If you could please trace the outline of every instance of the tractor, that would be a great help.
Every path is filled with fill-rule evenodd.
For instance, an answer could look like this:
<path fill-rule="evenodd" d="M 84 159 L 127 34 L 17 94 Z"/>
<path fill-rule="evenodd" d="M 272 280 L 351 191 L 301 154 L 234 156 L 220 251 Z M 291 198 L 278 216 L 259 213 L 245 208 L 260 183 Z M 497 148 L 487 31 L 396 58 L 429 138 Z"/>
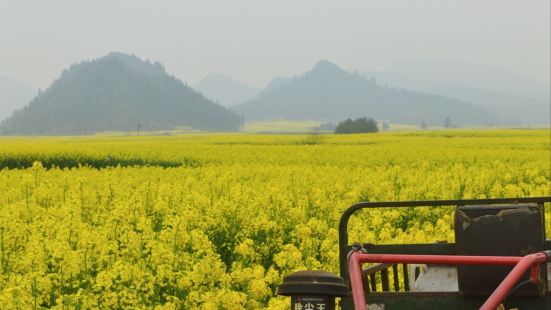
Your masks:
<path fill-rule="evenodd" d="M 520 309 L 551 309 L 551 240 L 546 238 L 544 204 L 551 202 L 551 197 L 522 198 L 417 201 L 381 202 L 362 202 L 351 206 L 343 213 L 339 225 L 339 251 L 340 277 L 328 272 L 317 270 L 301 271 L 287 275 L 278 289 L 278 294 L 291 297 L 291 310 L 332 310 L 338 305 L 344 310 L 441 309 Z M 348 236 L 349 220 L 358 210 L 380 208 L 416 208 L 421 207 L 439 208 L 453 207 L 455 243 L 439 242 L 427 244 L 377 244 L 361 243 L 349 244 Z M 340 297 L 340 302 L 336 303 L 336 297 Z"/>

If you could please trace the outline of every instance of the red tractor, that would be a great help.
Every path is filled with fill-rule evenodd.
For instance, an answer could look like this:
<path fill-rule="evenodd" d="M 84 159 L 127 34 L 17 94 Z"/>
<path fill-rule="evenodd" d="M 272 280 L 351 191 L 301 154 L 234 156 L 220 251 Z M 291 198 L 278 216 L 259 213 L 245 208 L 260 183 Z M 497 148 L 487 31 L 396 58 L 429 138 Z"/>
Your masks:
<path fill-rule="evenodd" d="M 317 309 L 326 310 L 335 309 L 335 297 L 340 297 L 340 309 L 371 310 L 415 309 L 551 309 L 551 241 L 546 238 L 544 204 L 551 202 L 551 197 L 532 197 L 526 198 L 390 202 L 368 202 L 355 204 L 344 212 L 339 225 L 340 277 L 323 271 L 301 271 L 286 276 L 279 288 L 279 294 L 291 296 L 291 310 Z M 378 208 L 416 208 L 421 207 L 454 207 L 454 217 L 455 243 L 440 242 L 428 244 L 348 244 L 348 225 L 350 217 L 359 210 Z"/>

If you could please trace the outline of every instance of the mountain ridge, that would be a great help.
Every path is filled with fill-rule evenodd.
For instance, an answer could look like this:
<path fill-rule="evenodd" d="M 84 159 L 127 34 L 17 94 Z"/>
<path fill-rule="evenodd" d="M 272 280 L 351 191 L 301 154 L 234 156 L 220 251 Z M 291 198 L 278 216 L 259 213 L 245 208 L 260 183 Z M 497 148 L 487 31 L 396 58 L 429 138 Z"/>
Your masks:
<path fill-rule="evenodd" d="M 170 129 L 177 127 L 189 127 L 200 130 L 231 131 L 238 131 L 241 122 L 239 116 L 225 108 L 212 102 L 174 77 L 168 74 L 160 63 L 144 61 L 133 55 L 118 53 L 111 53 L 103 57 L 89 61 L 80 62 L 63 71 L 60 77 L 53 82 L 51 86 L 32 100 L 29 105 L 17 111 L 9 118 L 0 123 L 0 132 L 4 134 L 70 134 L 98 130 L 115 130 L 119 128 L 141 128 Z"/>
<path fill-rule="evenodd" d="M 375 78 L 382 84 L 392 87 L 415 90 L 457 99 L 494 112 L 500 119 L 500 124 L 509 125 L 523 123 L 531 123 L 550 124 L 550 87 L 543 83 L 510 71 L 490 66 L 465 62 L 451 62 L 404 59 L 394 63 L 389 70 L 376 72 L 364 72 L 363 76 Z"/>
<path fill-rule="evenodd" d="M 442 124 L 448 116 L 457 124 L 465 125 L 482 124 L 487 124 L 496 120 L 496 116 L 482 109 L 456 99 L 452 99 L 437 95 L 399 89 L 390 88 L 379 85 L 375 79 L 368 79 L 356 73 L 349 72 L 326 60 L 321 60 L 311 70 L 276 88 L 257 97 L 244 104 L 233 107 L 234 110 L 244 116 L 246 121 L 257 120 L 275 120 L 279 119 L 296 120 L 318 119 L 323 120 L 336 120 L 366 116 L 406 124 L 419 124 L 424 121 L 430 124 Z"/>

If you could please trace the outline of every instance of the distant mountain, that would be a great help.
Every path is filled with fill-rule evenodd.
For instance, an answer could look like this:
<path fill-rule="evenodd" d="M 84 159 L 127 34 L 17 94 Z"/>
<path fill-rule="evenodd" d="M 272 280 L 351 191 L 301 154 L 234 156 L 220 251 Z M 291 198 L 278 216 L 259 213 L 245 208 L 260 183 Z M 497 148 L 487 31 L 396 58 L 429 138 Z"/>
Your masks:
<path fill-rule="evenodd" d="M 312 120 L 316 119 L 335 120 L 341 120 L 345 118 L 370 117 L 387 120 L 397 123 L 412 124 L 420 124 L 423 120 L 428 124 L 441 125 L 448 115 L 455 125 L 477 125 L 495 122 L 496 116 L 484 110 L 458 100 L 434 95 L 385 87 L 380 85 L 373 79 L 367 79 L 355 73 L 348 72 L 328 61 L 321 61 L 310 71 L 285 83 L 269 92 L 264 93 L 242 105 L 235 106 L 234 110 L 243 115 L 246 121 L 255 120 L 283 119 L 292 120 Z"/>
<path fill-rule="evenodd" d="M 77 64 L 64 71 L 59 78 L 46 91 L 42 92 L 25 107 L 15 112 L 12 117 L 0 123 L 0 132 L 4 134 L 75 134 L 109 130 L 134 130 L 139 126 L 143 130 L 166 129 L 184 126 L 201 130 L 224 131 L 238 130 L 240 123 L 239 116 L 225 108 L 210 101 L 177 79 L 167 74 L 162 64 L 142 60 L 135 56 L 118 53 L 112 53 L 102 58 Z"/>
<path fill-rule="evenodd" d="M 16 110 L 22 108 L 26 104 L 36 95 L 36 91 L 24 84 L 12 79 L 5 77 L 0 77 L 0 121 L 1 121 L 9 117 Z"/>
<path fill-rule="evenodd" d="M 542 99 L 526 97 L 521 95 L 476 88 L 448 87 L 432 88 L 430 92 L 444 96 L 456 98 L 495 113 L 499 118 L 498 124 L 521 126 L 549 124 L 551 115 L 551 104 Z"/>
<path fill-rule="evenodd" d="M 365 75 L 369 77 L 374 77 L 381 83 L 409 89 L 414 89 L 422 91 L 427 91 L 436 88 L 448 87 L 471 88 L 483 89 L 495 92 L 502 92 L 519 95 L 530 98 L 549 99 L 550 86 L 545 84 L 512 72 L 495 67 L 478 64 L 462 62 L 446 62 L 415 60 L 402 60 L 393 64 L 389 71 L 385 72 L 367 72 Z"/>
<path fill-rule="evenodd" d="M 245 102 L 257 95 L 260 90 L 242 83 L 220 74 L 210 74 L 195 86 L 195 89 L 200 92 L 208 98 L 225 106 L 231 106 Z"/>
<path fill-rule="evenodd" d="M 261 93 L 265 94 L 274 90 L 275 89 L 280 87 L 292 81 L 292 78 L 282 77 L 275 77 L 275 78 L 270 81 L 270 82 Z"/>
<path fill-rule="evenodd" d="M 411 60 L 403 60 L 394 64 L 388 72 L 365 72 L 365 77 L 374 77 L 381 84 L 394 87 L 417 90 L 454 98 L 471 103 L 477 106 L 488 110 L 498 115 L 502 123 L 550 123 L 550 86 L 512 72 L 493 67 L 478 64 Z"/>

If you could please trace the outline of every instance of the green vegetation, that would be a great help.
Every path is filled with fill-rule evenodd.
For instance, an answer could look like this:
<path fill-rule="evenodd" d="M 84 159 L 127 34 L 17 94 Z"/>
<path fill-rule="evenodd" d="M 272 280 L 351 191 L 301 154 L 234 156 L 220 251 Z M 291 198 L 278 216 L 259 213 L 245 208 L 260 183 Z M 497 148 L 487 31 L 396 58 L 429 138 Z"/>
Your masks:
<path fill-rule="evenodd" d="M 335 133 L 340 134 L 363 133 L 374 133 L 379 131 L 377 123 L 374 119 L 370 118 L 369 119 L 364 117 L 365 118 L 359 118 L 355 120 L 349 119 L 339 123 L 338 124 L 335 129 Z"/>

